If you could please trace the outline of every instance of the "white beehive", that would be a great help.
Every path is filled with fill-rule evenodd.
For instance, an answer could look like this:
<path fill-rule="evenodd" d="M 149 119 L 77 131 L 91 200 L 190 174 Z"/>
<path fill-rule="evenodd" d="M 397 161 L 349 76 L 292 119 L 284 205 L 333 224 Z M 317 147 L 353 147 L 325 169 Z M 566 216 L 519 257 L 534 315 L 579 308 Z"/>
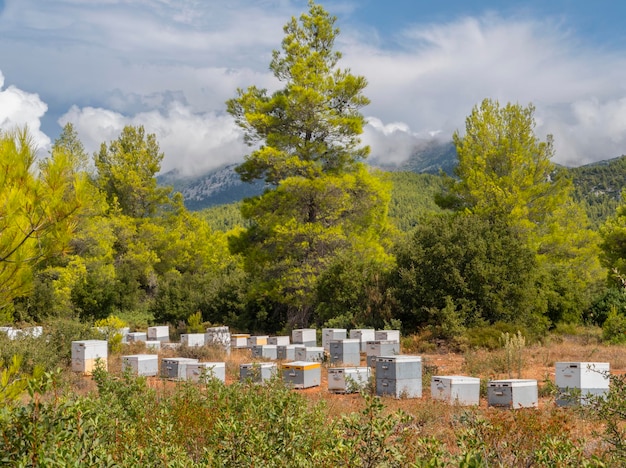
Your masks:
<path fill-rule="evenodd" d="M 370 377 L 370 367 L 345 367 L 343 368 L 328 368 L 328 390 L 332 392 L 343 393 L 347 393 L 357 391 L 364 388 L 368 384 Z"/>
<path fill-rule="evenodd" d="M 243 349 L 248 347 L 248 338 L 250 338 L 250 334 L 231 334 L 231 348 L 239 349 Z"/>
<path fill-rule="evenodd" d="M 589 400 L 589 396 L 603 395 L 609 391 L 609 380 L 610 364 L 607 362 L 557 362 L 555 365 L 555 384 L 559 390 L 559 394 L 556 401 L 557 405 L 562 406 L 567 406 L 579 403 L 586 404 Z"/>
<path fill-rule="evenodd" d="M 141 376 L 157 376 L 159 372 L 158 365 L 159 363 L 157 355 L 145 354 L 138 354 L 136 355 L 130 355 L 122 356 L 122 372 L 126 371 L 126 369 L 130 369 L 133 374 Z"/>
<path fill-rule="evenodd" d="M 441 400 L 446 402 L 465 406 L 478 405 L 480 393 L 480 378 L 461 376 L 432 376 L 431 381 L 431 397 L 436 400 Z"/>
<path fill-rule="evenodd" d="M 250 336 L 247 340 L 247 346 L 248 348 L 252 348 L 252 346 L 259 345 L 264 345 L 268 344 L 268 340 L 269 336 L 265 335 L 252 335 L 254 336 Z"/>
<path fill-rule="evenodd" d="M 170 338 L 169 337 L 169 326 L 165 325 L 160 326 L 152 326 L 148 327 L 147 332 L 147 339 L 153 341 L 169 342 Z"/>
<path fill-rule="evenodd" d="M 538 407 L 538 389 L 537 380 L 531 379 L 509 379 L 507 380 L 497 380 L 489 381 L 487 386 L 488 406 L 509 408 L 512 409 Z"/>
<path fill-rule="evenodd" d="M 329 343 L 329 359 L 332 364 L 342 364 L 348 366 L 360 366 L 360 340 L 356 339 L 342 339 L 340 340 L 331 340 Z"/>
<path fill-rule="evenodd" d="M 360 352 L 366 352 L 367 346 L 367 341 L 375 341 L 375 329 L 352 329 L 349 333 L 349 339 L 360 339 Z"/>
<path fill-rule="evenodd" d="M 180 334 L 180 343 L 189 347 L 200 347 L 204 346 L 205 342 L 205 333 L 190 333 L 186 334 Z"/>
<path fill-rule="evenodd" d="M 259 362 L 255 363 L 250 363 L 240 364 L 240 381 L 244 383 L 247 379 L 253 382 L 264 382 L 270 379 L 277 374 L 278 370 L 276 363 Z"/>
<path fill-rule="evenodd" d="M 0 332 L 2 332 L 6 334 L 9 339 L 13 340 L 19 337 L 22 333 L 21 329 L 17 329 L 12 327 L 0 327 Z"/>
<path fill-rule="evenodd" d="M 329 328 L 322 328 L 322 347 L 327 351 L 329 351 L 330 343 L 331 340 L 341 340 L 347 338 L 347 329 Z"/>
<path fill-rule="evenodd" d="M 318 361 L 320 362 L 324 360 L 325 353 L 325 349 L 322 347 L 311 347 L 296 345 L 295 350 L 295 357 L 296 361 Z"/>
<path fill-rule="evenodd" d="M 41 326 L 32 326 L 30 327 L 26 327 L 22 329 L 22 334 L 25 336 L 29 336 L 35 338 L 42 336 L 43 332 L 43 327 Z"/>
<path fill-rule="evenodd" d="M 294 362 L 286 363 L 282 366 L 282 372 L 283 380 L 286 384 L 294 386 L 292 388 L 300 389 L 313 387 L 321 384 L 321 362 L 295 361 Z"/>
<path fill-rule="evenodd" d="M 186 379 L 194 382 L 205 383 L 211 379 L 216 379 L 225 382 L 225 362 L 199 362 L 195 363 L 187 363 L 185 366 Z"/>
<path fill-rule="evenodd" d="M 289 345 L 290 343 L 290 337 L 288 336 L 272 336 L 268 338 L 268 344 L 273 345 Z"/>
<path fill-rule="evenodd" d="M 277 345 L 277 360 L 284 360 L 295 361 L 295 348 L 300 345 L 292 344 L 288 345 Z"/>
<path fill-rule="evenodd" d="M 276 360 L 277 358 L 277 345 L 264 345 L 252 345 L 251 350 L 252 357 L 269 359 Z"/>
<path fill-rule="evenodd" d="M 400 330 L 375 330 L 375 336 L 374 341 L 378 340 L 387 341 L 393 341 L 400 342 Z"/>
<path fill-rule="evenodd" d="M 96 366 L 96 362 L 99 360 L 103 365 L 105 370 L 107 369 L 108 351 L 108 345 L 107 341 L 101 340 L 81 340 L 79 341 L 73 341 L 71 346 L 72 362 L 72 371 L 77 372 L 81 372 L 88 375 L 92 373 Z"/>
<path fill-rule="evenodd" d="M 292 331 L 292 344 L 299 344 L 307 346 L 317 346 L 317 333 L 316 329 L 312 329 L 296 329 Z"/>
<path fill-rule="evenodd" d="M 210 327 L 205 330 L 205 345 L 211 346 L 215 346 L 223 348 L 226 352 L 230 352 L 231 344 L 231 335 L 229 331 L 229 327 L 225 326 L 218 327 Z"/>
<path fill-rule="evenodd" d="M 130 343 L 143 342 L 147 341 L 147 333 L 145 332 L 130 332 L 125 335 L 125 339 L 127 343 Z"/>
<path fill-rule="evenodd" d="M 198 359 L 192 358 L 172 357 L 174 358 L 163 358 L 161 362 L 161 371 L 160 373 L 161 377 L 172 379 L 186 379 L 187 376 L 186 371 L 186 365 L 193 363 L 198 363 Z"/>
<path fill-rule="evenodd" d="M 158 351 L 161 349 L 161 341 L 155 340 L 148 340 L 145 342 L 145 346 L 147 350 L 151 350 Z"/>
<path fill-rule="evenodd" d="M 187 333 L 180 335 L 180 340 L 181 344 L 190 347 L 199 347 L 204 346 L 205 342 L 205 333 Z"/>
<path fill-rule="evenodd" d="M 376 387 L 377 395 L 381 396 L 386 395 L 391 395 L 397 398 L 418 398 L 422 396 L 422 364 L 420 356 L 400 355 L 392 356 L 378 356 L 375 363 L 376 373 Z"/>
<path fill-rule="evenodd" d="M 366 357 L 368 366 L 375 367 L 376 363 L 376 357 L 381 356 L 385 356 L 396 355 L 400 354 L 400 346 L 399 342 L 392 340 L 376 340 L 374 341 L 368 341 L 366 344 Z"/>

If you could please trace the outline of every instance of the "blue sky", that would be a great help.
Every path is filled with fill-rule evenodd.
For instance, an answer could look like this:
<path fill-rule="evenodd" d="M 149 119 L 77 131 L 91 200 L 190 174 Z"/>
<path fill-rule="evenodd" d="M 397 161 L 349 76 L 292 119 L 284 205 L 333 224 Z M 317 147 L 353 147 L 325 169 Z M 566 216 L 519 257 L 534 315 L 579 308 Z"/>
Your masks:
<path fill-rule="evenodd" d="M 62 125 L 72 121 L 89 152 L 95 151 L 101 142 L 116 138 L 125 124 L 142 125 L 156 134 L 165 153 L 163 171 L 175 168 L 194 174 L 228 163 L 241 161 L 247 150 L 225 109 L 224 101 L 234 96 L 236 88 L 253 85 L 274 89 L 279 85 L 268 70 L 272 50 L 279 48 L 285 22 L 307 10 L 306 0 L 0 0 L 0 128 L 27 124 L 43 151 L 57 137 Z M 362 112 L 369 119 L 363 137 L 375 157 L 398 163 L 430 138 L 449 139 L 455 130 L 463 130 L 465 118 L 484 97 L 536 106 L 537 136 L 554 135 L 557 163 L 577 165 L 626 154 L 626 15 L 626 2 L 602 0 L 483 1 L 457 0 L 330 0 L 320 2 L 336 17 L 341 33 L 335 47 L 344 54 L 340 65 L 368 78 L 366 94 L 372 101 Z"/>

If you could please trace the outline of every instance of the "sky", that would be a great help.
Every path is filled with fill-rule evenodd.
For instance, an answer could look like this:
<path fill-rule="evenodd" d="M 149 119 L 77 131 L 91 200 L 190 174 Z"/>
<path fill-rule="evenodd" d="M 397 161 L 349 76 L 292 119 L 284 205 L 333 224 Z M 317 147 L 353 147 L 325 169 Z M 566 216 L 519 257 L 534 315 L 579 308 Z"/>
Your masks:
<path fill-rule="evenodd" d="M 148 133 L 155 133 L 163 151 L 162 173 L 177 168 L 181 173 L 197 175 L 225 164 L 241 162 L 250 149 L 243 144 L 241 134 L 226 110 L 225 101 L 236 96 L 236 88 L 259 87 L 274 90 L 281 86 L 268 69 L 273 49 L 280 49 L 284 24 L 308 10 L 306 0 L 0 0 L 0 129 L 27 125 L 44 155 L 65 124 L 71 122 L 89 153 L 119 136 L 124 125 L 143 125 Z M 344 55 L 338 65 L 368 79 L 365 94 L 372 102 L 361 111 L 367 119 L 362 141 L 371 146 L 373 158 L 397 164 L 431 138 L 448 141 L 455 130 L 463 133 L 466 118 L 484 98 L 535 106 L 536 136 L 554 135 L 556 163 L 575 166 L 626 154 L 626 27 L 626 2 L 615 0 L 481 0 L 328 0 L 320 2 L 336 19 L 341 32 L 334 46 Z"/>

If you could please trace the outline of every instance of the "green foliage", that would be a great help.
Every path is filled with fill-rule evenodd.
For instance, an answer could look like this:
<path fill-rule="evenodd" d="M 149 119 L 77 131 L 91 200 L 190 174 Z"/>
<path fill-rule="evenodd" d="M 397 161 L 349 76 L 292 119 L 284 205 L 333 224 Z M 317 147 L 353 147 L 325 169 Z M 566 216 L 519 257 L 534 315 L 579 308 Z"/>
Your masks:
<path fill-rule="evenodd" d="M 338 458 L 331 463 L 336 466 L 359 467 L 366 467 L 370 468 L 382 466 L 391 467 L 399 467 L 406 466 L 407 460 L 400 448 L 405 425 L 411 420 L 408 414 L 401 411 L 387 416 L 384 415 L 384 405 L 379 397 L 362 393 L 365 406 L 361 413 L 353 413 L 348 416 L 343 417 L 339 424 L 340 436 L 344 441 L 338 454 Z"/>
<path fill-rule="evenodd" d="M 535 318 L 542 306 L 535 288 L 536 264 L 532 253 L 514 231 L 501 224 L 494 224 L 476 217 L 455 215 L 434 217 L 429 222 L 417 227 L 409 240 L 397 248 L 396 255 L 398 268 L 391 281 L 396 299 L 401 310 L 399 315 L 406 330 L 413 330 L 417 327 L 427 325 L 441 326 L 441 313 L 446 317 L 445 328 L 470 327 L 484 320 L 490 323 L 501 321 L 522 324 L 537 323 Z M 439 332 L 451 334 L 451 330 Z"/>
<path fill-rule="evenodd" d="M 102 334 L 103 338 L 108 341 L 108 348 L 111 353 L 117 353 L 121 352 L 123 336 L 122 329 L 128 325 L 125 321 L 115 315 L 111 315 L 105 319 L 97 320 L 95 321 L 94 326 Z"/>
<path fill-rule="evenodd" d="M 626 289 L 619 287 L 610 287 L 592 303 L 589 309 L 585 311 L 584 317 L 586 322 L 592 324 L 602 326 L 612 309 L 615 309 L 619 312 L 626 315 Z"/>
<path fill-rule="evenodd" d="M 203 327 L 202 314 L 200 311 L 196 311 L 196 312 L 190 315 L 187 320 L 187 333 L 199 333 L 204 332 L 205 327 Z"/>
<path fill-rule="evenodd" d="M 411 172 L 392 172 L 385 175 L 393 185 L 389 209 L 389 219 L 402 232 L 409 232 L 418 225 L 428 216 L 443 211 L 435 202 L 435 195 L 444 189 L 444 177 L 428 174 L 418 174 Z"/>
<path fill-rule="evenodd" d="M 522 378 L 521 374 L 523 363 L 524 350 L 526 345 L 526 339 L 518 329 L 517 334 L 511 335 L 507 332 L 501 334 L 500 339 L 500 343 L 505 352 L 505 364 L 510 378 L 513 378 L 513 371 L 515 370 L 517 374 L 516 378 L 520 379 Z"/>
<path fill-rule="evenodd" d="M 29 291 L 32 287 L 33 269 L 55 257 L 66 252 L 75 227 L 75 220 L 82 207 L 82 200 L 86 178 L 74 173 L 68 154 L 63 151 L 54 151 L 50 158 L 40 161 L 38 174 L 35 167 L 36 153 L 29 132 L 25 129 L 9 132 L 0 132 L 0 215 L 0 310 L 10 305 L 13 299 Z"/>
<path fill-rule="evenodd" d="M 613 306 L 602 326 L 602 337 L 603 341 L 614 344 L 621 344 L 626 343 L 626 316 L 623 312 L 618 310 L 615 306 Z"/>
<path fill-rule="evenodd" d="M 369 153 L 369 148 L 360 146 L 360 138 L 365 120 L 358 110 L 370 102 L 362 93 L 366 80 L 336 66 L 342 54 L 333 50 L 338 31 L 334 26 L 335 20 L 321 6 L 309 1 L 309 12 L 291 20 L 286 26 L 281 51 L 274 51 L 270 68 L 284 87 L 271 95 L 253 86 L 245 90 L 238 90 L 238 97 L 227 102 L 228 111 L 243 130 L 245 141 L 256 148 L 236 170 L 244 181 L 264 180 L 270 188 L 260 196 L 246 199 L 242 206 L 242 216 L 251 223 L 247 230 L 231 238 L 231 250 L 244 256 L 246 269 L 252 280 L 249 302 L 273 302 L 286 306 L 288 327 L 307 326 L 313 313 L 318 278 L 331 264 L 335 256 L 359 246 L 362 252 L 375 259 L 386 256 L 381 239 L 388 233 L 387 210 L 390 188 L 360 162 Z"/>

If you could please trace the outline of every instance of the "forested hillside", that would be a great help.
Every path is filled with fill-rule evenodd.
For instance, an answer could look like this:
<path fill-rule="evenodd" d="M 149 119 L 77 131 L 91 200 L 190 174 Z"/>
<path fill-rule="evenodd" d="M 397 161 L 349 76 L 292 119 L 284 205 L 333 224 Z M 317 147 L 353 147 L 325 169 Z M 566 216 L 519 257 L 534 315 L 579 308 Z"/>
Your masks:
<path fill-rule="evenodd" d="M 455 176 L 384 171 L 367 164 L 368 150 L 359 141 L 365 121 L 359 110 L 369 102 L 365 94 L 367 80 L 339 67 L 341 54 L 333 49 L 337 33 L 332 16 L 313 3 L 309 13 L 289 23 L 282 48 L 273 55 L 270 67 L 283 87 L 271 93 L 253 86 L 237 91 L 225 105 L 251 146 L 246 159 L 218 181 L 228 187 L 233 175 L 266 190 L 198 213 L 187 208 L 180 193 L 156 181 L 163 157 L 156 136 L 130 125 L 93 155 L 92 166 L 72 125 L 67 125 L 47 158 L 42 156 L 37 170 L 27 133 L 3 133 L 0 147 L 5 214 L 0 256 L 2 323 L 43 322 L 60 318 L 89 324 L 115 316 L 138 328 L 158 322 L 183 327 L 192 319 L 198 323 L 226 324 L 236 331 L 285 332 L 296 326 L 399 327 L 406 333 L 423 332 L 459 345 L 476 330 L 505 325 L 537 338 L 560 324 L 625 320 L 623 281 L 626 270 L 624 201 L 607 203 L 623 187 L 625 159 L 569 170 L 555 167 L 552 139 L 540 140 L 534 133 L 534 106 L 485 100 L 472 110 L 463 136 L 455 133 L 452 146 L 436 152 L 439 163 L 457 157 Z M 584 209 L 596 206 L 598 216 L 589 216 Z M 420 170 L 433 166 L 421 156 Z M 598 203 L 582 203 L 590 192 Z"/>

